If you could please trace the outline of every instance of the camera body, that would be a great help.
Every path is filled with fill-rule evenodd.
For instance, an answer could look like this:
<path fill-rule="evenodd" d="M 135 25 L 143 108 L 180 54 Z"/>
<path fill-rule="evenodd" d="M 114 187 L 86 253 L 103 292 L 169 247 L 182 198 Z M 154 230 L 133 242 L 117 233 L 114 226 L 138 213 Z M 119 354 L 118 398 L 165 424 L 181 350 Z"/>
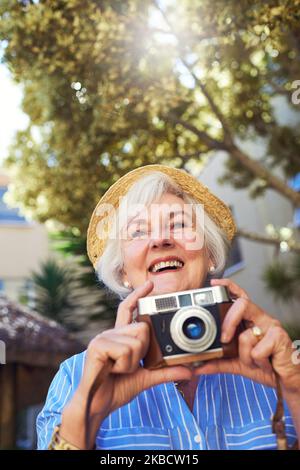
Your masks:
<path fill-rule="evenodd" d="M 150 345 L 144 360 L 144 367 L 151 369 L 182 364 L 189 364 L 196 366 L 205 361 L 217 358 L 232 358 L 238 356 L 238 336 L 241 330 L 241 325 L 237 330 L 235 335 L 230 343 L 222 344 L 220 340 L 222 324 L 226 314 L 232 303 L 227 288 L 222 286 L 209 287 L 142 298 L 138 300 L 138 308 L 137 321 L 145 321 L 150 326 Z"/>

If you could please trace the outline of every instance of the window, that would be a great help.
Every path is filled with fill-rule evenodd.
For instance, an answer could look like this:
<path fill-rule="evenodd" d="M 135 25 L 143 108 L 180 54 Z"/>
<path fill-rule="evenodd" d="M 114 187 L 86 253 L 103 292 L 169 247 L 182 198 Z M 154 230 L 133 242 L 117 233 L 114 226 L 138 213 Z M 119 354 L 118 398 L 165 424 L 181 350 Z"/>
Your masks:
<path fill-rule="evenodd" d="M 295 176 L 288 181 L 289 186 L 293 189 L 298 192 L 300 192 L 300 173 L 297 173 Z M 300 228 L 300 208 L 298 208 L 294 210 L 293 224 L 295 228 Z"/>
<path fill-rule="evenodd" d="M 297 208 L 294 213 L 293 224 L 295 228 L 300 228 L 300 208 Z"/>
<path fill-rule="evenodd" d="M 244 268 L 245 264 L 242 256 L 240 244 L 239 237 L 235 237 L 232 243 L 232 245 L 229 254 L 228 260 L 225 268 L 224 277 L 230 276 L 231 275 L 235 272 L 243 268 Z"/>
<path fill-rule="evenodd" d="M 245 265 L 242 254 L 239 237 L 235 237 L 232 243 L 224 273 L 224 277 L 230 276 L 231 275 L 237 271 L 245 267 Z M 234 210 L 233 210 L 232 206 L 229 206 L 230 209 L 235 218 Z"/>
<path fill-rule="evenodd" d="M 7 191 L 7 187 L 5 186 L 0 186 L 0 224 L 26 224 L 28 223 L 25 218 L 26 217 L 21 216 L 19 212 L 19 209 L 15 208 L 11 208 L 6 204 L 4 200 L 4 196 Z"/>
<path fill-rule="evenodd" d="M 297 173 L 294 177 L 289 180 L 289 184 L 291 188 L 295 189 L 294 190 L 299 192 L 300 190 L 300 173 Z"/>
<path fill-rule="evenodd" d="M 0 293 L 3 293 L 4 291 L 4 282 L 1 278 L 0 280 Z"/>
<path fill-rule="evenodd" d="M 35 294 L 34 285 L 32 280 L 26 280 L 25 283 L 24 288 L 27 301 L 27 306 L 32 309 L 35 309 L 36 305 L 35 298 Z"/>

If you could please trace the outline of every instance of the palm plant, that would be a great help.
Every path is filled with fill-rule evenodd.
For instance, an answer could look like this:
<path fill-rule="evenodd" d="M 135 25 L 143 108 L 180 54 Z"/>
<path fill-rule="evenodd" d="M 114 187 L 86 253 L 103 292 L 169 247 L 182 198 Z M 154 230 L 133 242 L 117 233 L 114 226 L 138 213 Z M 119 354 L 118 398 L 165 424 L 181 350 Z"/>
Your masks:
<path fill-rule="evenodd" d="M 42 263 L 38 271 L 32 273 L 30 280 L 34 290 L 33 299 L 34 308 L 41 314 L 62 324 L 72 331 L 80 331 L 102 328 L 103 321 L 112 323 L 116 313 L 119 301 L 114 295 L 108 293 L 97 279 L 86 254 L 86 240 L 71 230 L 51 233 L 52 248 L 61 255 L 57 258 L 52 258 Z"/>
<path fill-rule="evenodd" d="M 70 307 L 70 285 L 72 278 L 71 273 L 66 267 L 60 266 L 54 259 L 50 259 L 41 264 L 40 272 L 32 272 L 32 281 L 37 291 L 36 302 L 36 306 L 38 310 L 43 311 L 44 315 L 55 320 L 59 321 L 61 320 L 62 312 Z"/>
<path fill-rule="evenodd" d="M 273 293 L 274 297 L 277 299 L 281 299 L 288 302 L 300 298 L 300 291 L 299 287 L 300 281 L 300 255 L 293 255 L 292 261 L 288 262 L 284 262 L 277 259 L 264 270 L 262 278 L 268 290 Z"/>
<path fill-rule="evenodd" d="M 289 303 L 300 299 L 300 291 L 299 287 L 300 283 L 300 255 L 294 255 L 290 262 L 284 262 L 277 259 L 264 270 L 263 277 L 266 287 L 274 296 L 278 300 L 282 300 Z M 300 317 L 291 323 L 284 324 L 285 328 L 293 340 L 300 338 Z"/>
<path fill-rule="evenodd" d="M 39 313 L 64 325 L 73 330 L 77 329 L 76 323 L 72 319 L 72 313 L 74 306 L 74 302 L 72 296 L 72 287 L 74 287 L 75 276 L 71 269 L 53 258 L 47 260 L 41 264 L 39 271 L 32 272 L 31 279 L 34 292 L 33 299 L 35 308 Z"/>

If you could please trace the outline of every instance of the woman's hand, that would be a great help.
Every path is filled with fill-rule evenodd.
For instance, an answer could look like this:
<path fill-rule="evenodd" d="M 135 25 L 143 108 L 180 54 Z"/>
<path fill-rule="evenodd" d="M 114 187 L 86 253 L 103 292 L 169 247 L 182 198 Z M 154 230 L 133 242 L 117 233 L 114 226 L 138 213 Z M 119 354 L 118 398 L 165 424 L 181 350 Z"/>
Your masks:
<path fill-rule="evenodd" d="M 280 377 L 282 386 L 286 393 L 297 394 L 300 401 L 300 364 L 295 364 L 292 359 L 295 352 L 290 338 L 278 320 L 272 317 L 250 300 L 246 292 L 239 286 L 228 279 L 213 279 L 210 283 L 214 286 L 218 285 L 227 287 L 231 295 L 236 300 L 228 311 L 223 323 L 221 341 L 225 343 L 231 341 L 240 322 L 244 320 L 249 328 L 239 335 L 239 357 L 232 359 L 221 359 L 209 361 L 194 371 L 198 374 L 229 373 L 241 375 L 269 386 L 275 387 L 274 369 Z M 262 339 L 258 339 L 253 333 L 252 328 L 256 324 L 262 331 Z M 271 367 L 270 357 L 272 361 Z"/>
<path fill-rule="evenodd" d="M 92 409 L 96 412 L 101 407 L 108 414 L 133 399 L 138 393 L 155 385 L 176 380 L 191 378 L 192 372 L 187 368 L 182 366 L 172 367 L 166 367 L 158 370 L 150 371 L 140 367 L 140 361 L 146 354 L 149 344 L 149 327 L 145 322 L 131 323 L 134 310 L 137 306 L 138 299 L 150 293 L 153 287 L 152 281 L 148 281 L 134 291 L 120 304 L 114 329 L 105 331 L 94 338 L 89 345 L 87 351 L 87 356 L 82 379 L 80 386 L 81 393 L 87 393 L 96 377 L 103 369 L 108 361 L 112 361 L 111 370 L 99 389 L 95 394 Z"/>
<path fill-rule="evenodd" d="M 148 281 L 128 295 L 126 299 L 119 304 L 115 328 L 104 332 L 98 335 L 90 342 L 87 351 L 82 378 L 73 398 L 64 411 L 61 430 L 61 435 L 70 442 L 81 448 L 88 448 L 93 445 L 96 433 L 103 419 L 111 412 L 127 403 L 144 390 L 158 384 L 179 380 L 189 380 L 192 376 L 191 370 L 185 366 L 166 367 L 158 370 L 150 371 L 140 367 L 140 361 L 146 354 L 149 344 L 149 327 L 145 322 L 131 323 L 134 310 L 137 306 L 138 299 L 148 295 L 154 287 L 152 281 Z M 89 436 L 87 445 L 85 445 L 85 437 L 83 432 L 76 434 L 76 425 L 74 425 L 74 416 L 78 416 L 78 428 L 82 424 Z"/>

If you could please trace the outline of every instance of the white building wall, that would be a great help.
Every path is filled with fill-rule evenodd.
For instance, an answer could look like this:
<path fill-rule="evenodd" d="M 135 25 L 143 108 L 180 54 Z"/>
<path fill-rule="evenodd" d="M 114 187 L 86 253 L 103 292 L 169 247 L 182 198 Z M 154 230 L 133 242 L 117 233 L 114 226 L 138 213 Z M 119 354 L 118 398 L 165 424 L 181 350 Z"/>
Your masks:
<path fill-rule="evenodd" d="M 13 300 L 18 301 L 20 296 L 24 291 L 25 284 L 32 271 L 39 270 L 40 263 L 46 259 L 50 253 L 47 231 L 44 225 L 31 221 L 9 222 L 0 218 L 0 280 L 3 293 Z M 9 179 L 6 173 L 0 169 L 0 186 L 5 187 L 9 184 Z"/>

